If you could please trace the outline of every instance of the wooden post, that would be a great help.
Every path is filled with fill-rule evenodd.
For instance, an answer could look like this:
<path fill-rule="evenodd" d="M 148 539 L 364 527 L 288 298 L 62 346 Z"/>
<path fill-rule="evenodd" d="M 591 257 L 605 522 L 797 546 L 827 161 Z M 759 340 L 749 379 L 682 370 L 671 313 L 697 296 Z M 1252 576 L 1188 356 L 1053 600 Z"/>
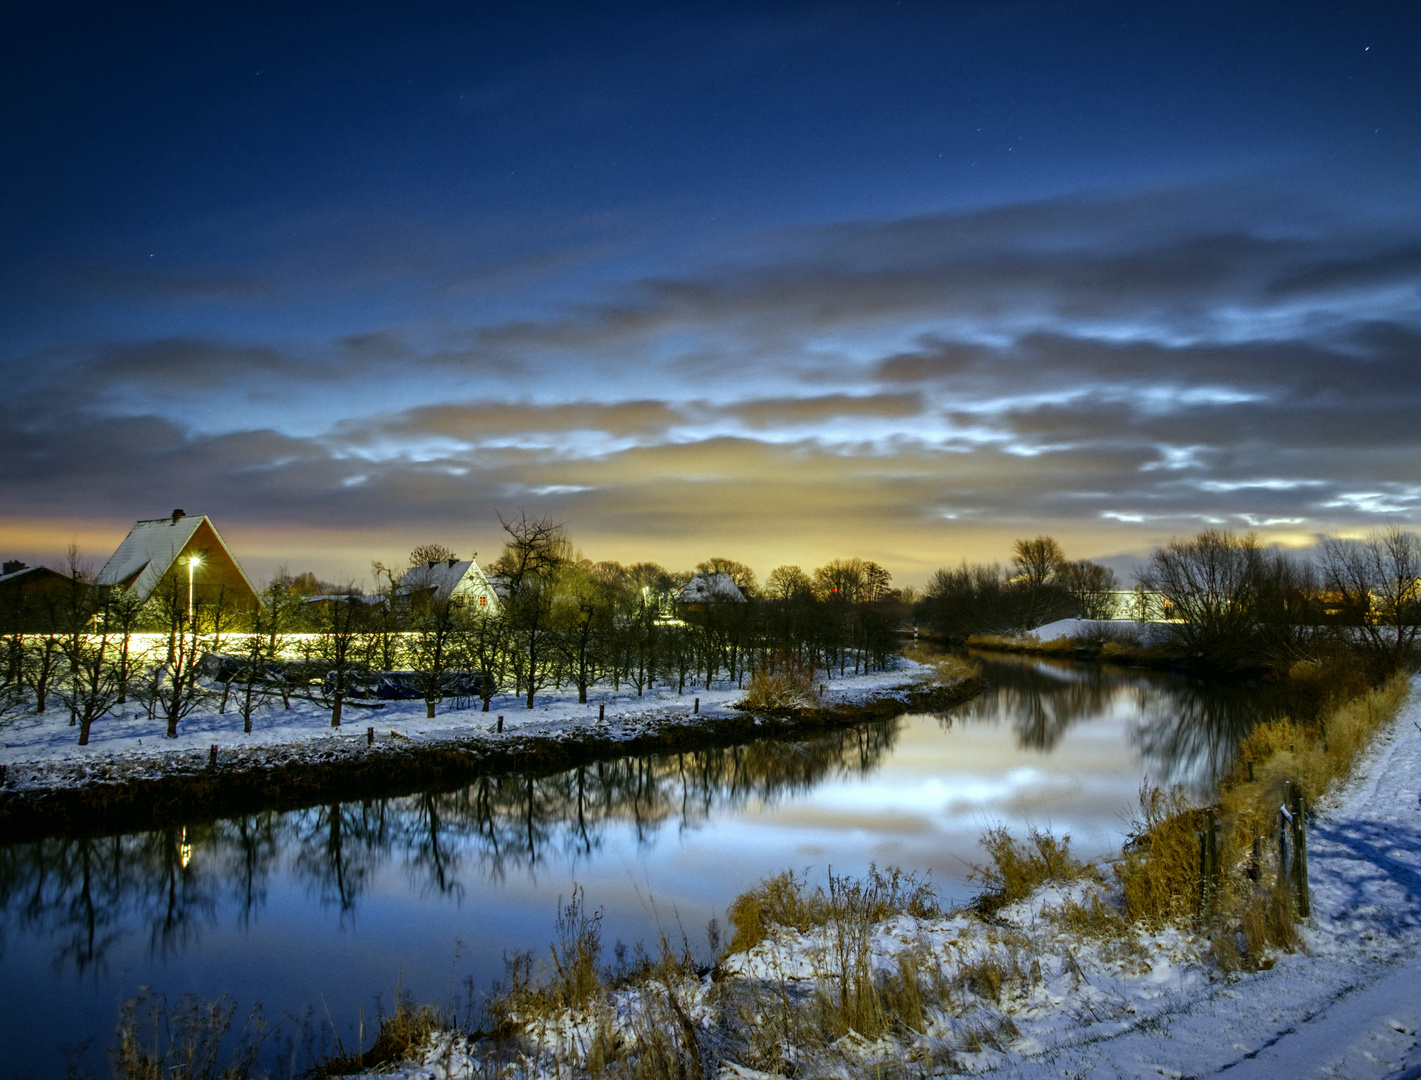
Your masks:
<path fill-rule="evenodd" d="M 1201 857 L 1201 884 L 1200 907 L 1201 915 L 1207 918 L 1212 914 L 1216 896 L 1219 871 L 1217 818 L 1215 810 L 1212 806 L 1205 809 L 1204 827 L 1200 835 Z"/>
<path fill-rule="evenodd" d="M 699 715 L 699 697 L 695 697 L 693 708 L 693 713 Z"/>
<path fill-rule="evenodd" d="M 605 719 L 605 703 L 599 703 L 599 723 Z"/>
<path fill-rule="evenodd" d="M 502 733 L 503 729 L 504 717 L 500 714 L 497 719 L 497 732 Z"/>
<path fill-rule="evenodd" d="M 374 729 L 372 725 L 367 728 L 367 746 L 373 746 L 374 738 Z"/>
<path fill-rule="evenodd" d="M 1296 909 L 1300 917 L 1310 917 L 1310 893 L 1308 879 L 1306 842 L 1305 799 L 1301 787 L 1293 784 L 1292 791 L 1292 809 L 1293 853 L 1292 880 Z"/>
<path fill-rule="evenodd" d="M 1287 804 L 1289 799 L 1290 783 L 1284 781 L 1284 801 L 1279 810 L 1278 819 L 1279 830 L 1278 853 L 1278 884 L 1280 888 L 1287 886 L 1289 865 L 1288 858 L 1289 845 L 1288 840 L 1289 825 Z"/>
<path fill-rule="evenodd" d="M 214 744 L 210 746 L 208 766 L 210 769 L 215 770 L 217 766 L 218 746 Z"/>

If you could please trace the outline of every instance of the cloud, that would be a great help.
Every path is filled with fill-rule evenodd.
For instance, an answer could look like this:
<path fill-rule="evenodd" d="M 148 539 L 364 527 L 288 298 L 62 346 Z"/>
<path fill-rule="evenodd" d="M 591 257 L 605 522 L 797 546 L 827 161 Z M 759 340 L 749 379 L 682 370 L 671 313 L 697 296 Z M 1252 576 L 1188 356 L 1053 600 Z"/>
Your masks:
<path fill-rule="evenodd" d="M 1421 450 L 1421 328 L 1416 315 L 1421 243 L 1318 215 L 1303 230 L 1278 206 L 1253 207 L 1200 190 L 1073 200 L 764 234 L 723 263 L 578 289 L 504 319 L 331 320 L 338 329 L 298 347 L 278 333 L 165 335 L 47 352 L 0 419 L 0 518 L 109 514 L 117 520 L 200 506 L 309 535 L 483 530 L 483 547 L 497 540 L 497 512 L 523 506 L 567 520 L 587 545 L 672 562 L 720 549 L 771 565 L 856 552 L 912 573 L 1026 532 L 1055 531 L 1113 553 L 1208 524 L 1313 532 L 1420 514 L 1414 479 Z M 373 243 L 363 272 L 379 279 L 380 252 L 408 259 L 423 289 L 440 272 L 447 249 L 388 238 Z M 305 423 L 272 419 L 277 405 Z"/>

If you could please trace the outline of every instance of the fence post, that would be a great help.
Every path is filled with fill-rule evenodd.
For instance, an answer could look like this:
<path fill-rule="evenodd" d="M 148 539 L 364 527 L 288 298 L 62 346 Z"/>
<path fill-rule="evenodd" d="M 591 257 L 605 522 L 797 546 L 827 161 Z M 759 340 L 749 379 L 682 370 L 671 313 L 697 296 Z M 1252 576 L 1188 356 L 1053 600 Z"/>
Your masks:
<path fill-rule="evenodd" d="M 605 720 L 605 703 L 599 703 L 599 722 Z"/>
<path fill-rule="evenodd" d="M 214 744 L 210 746 L 210 751 L 208 765 L 210 769 L 215 770 L 217 766 L 218 752 L 218 746 Z"/>
<path fill-rule="evenodd" d="M 693 708 L 693 713 L 699 715 L 699 697 L 695 697 Z"/>
<path fill-rule="evenodd" d="M 1310 917 L 1310 893 L 1308 880 L 1305 814 L 1306 810 L 1305 797 L 1300 785 L 1293 785 L 1291 794 L 1293 817 L 1291 824 L 1293 833 L 1293 859 L 1292 872 L 1294 896 L 1298 914 L 1304 918 Z"/>
<path fill-rule="evenodd" d="M 497 732 L 502 734 L 503 728 L 504 716 L 499 715 L 497 719 Z"/>
<path fill-rule="evenodd" d="M 1201 859 L 1201 886 L 1200 907 L 1201 915 L 1206 918 L 1212 914 L 1215 903 L 1219 871 L 1217 818 L 1215 810 L 1212 806 L 1205 809 L 1204 827 L 1200 835 Z"/>
<path fill-rule="evenodd" d="M 367 746 L 373 746 L 374 738 L 374 730 L 373 726 L 367 727 Z"/>
<path fill-rule="evenodd" d="M 1280 888 L 1287 886 L 1289 882 L 1288 838 L 1290 813 L 1287 806 L 1290 794 L 1290 782 L 1284 781 L 1283 804 L 1279 807 L 1278 820 L 1279 835 L 1278 846 L 1278 858 L 1277 881 Z"/>

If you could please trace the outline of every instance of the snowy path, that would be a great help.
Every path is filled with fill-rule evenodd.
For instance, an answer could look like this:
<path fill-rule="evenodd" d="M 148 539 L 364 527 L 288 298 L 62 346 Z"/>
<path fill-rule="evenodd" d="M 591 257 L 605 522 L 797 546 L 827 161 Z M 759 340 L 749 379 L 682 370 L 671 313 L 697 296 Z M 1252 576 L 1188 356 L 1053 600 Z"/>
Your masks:
<path fill-rule="evenodd" d="M 1026 1078 L 1093 1077 L 1219 1076 L 1234 1079 L 1337 1077 L 1353 1080 L 1421 1079 L 1421 835 L 1421 680 L 1413 680 L 1412 695 L 1399 718 L 1364 758 L 1356 778 L 1320 807 L 1308 850 L 1315 917 L 1306 935 L 1307 953 L 1283 957 L 1274 970 L 1216 983 L 1205 995 L 1116 1038 L 1046 1054 L 1037 1059 L 1003 1061 L 996 1073 Z"/>

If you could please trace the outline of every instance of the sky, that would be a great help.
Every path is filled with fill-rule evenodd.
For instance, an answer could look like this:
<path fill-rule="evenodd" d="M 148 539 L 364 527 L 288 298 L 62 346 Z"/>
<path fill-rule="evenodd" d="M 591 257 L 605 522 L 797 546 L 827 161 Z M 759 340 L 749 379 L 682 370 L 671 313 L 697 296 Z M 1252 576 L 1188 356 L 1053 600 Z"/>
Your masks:
<path fill-rule="evenodd" d="M 9 17 L 0 54 L 0 388 L 0 554 L 53 565 L 70 542 L 101 564 L 136 519 L 205 512 L 254 576 L 309 569 L 330 580 L 357 580 L 430 540 L 486 561 L 501 547 L 500 517 L 551 516 L 592 559 L 655 560 L 677 570 L 718 555 L 768 569 L 856 555 L 883 563 L 899 585 L 922 584 L 937 566 L 1008 557 L 1013 537 L 1054 534 L 1069 554 L 1125 567 L 1163 541 L 1219 525 L 1290 547 L 1421 518 L 1421 10 L 1416 4 L 983 2 L 922 4 L 33 5 Z"/>

